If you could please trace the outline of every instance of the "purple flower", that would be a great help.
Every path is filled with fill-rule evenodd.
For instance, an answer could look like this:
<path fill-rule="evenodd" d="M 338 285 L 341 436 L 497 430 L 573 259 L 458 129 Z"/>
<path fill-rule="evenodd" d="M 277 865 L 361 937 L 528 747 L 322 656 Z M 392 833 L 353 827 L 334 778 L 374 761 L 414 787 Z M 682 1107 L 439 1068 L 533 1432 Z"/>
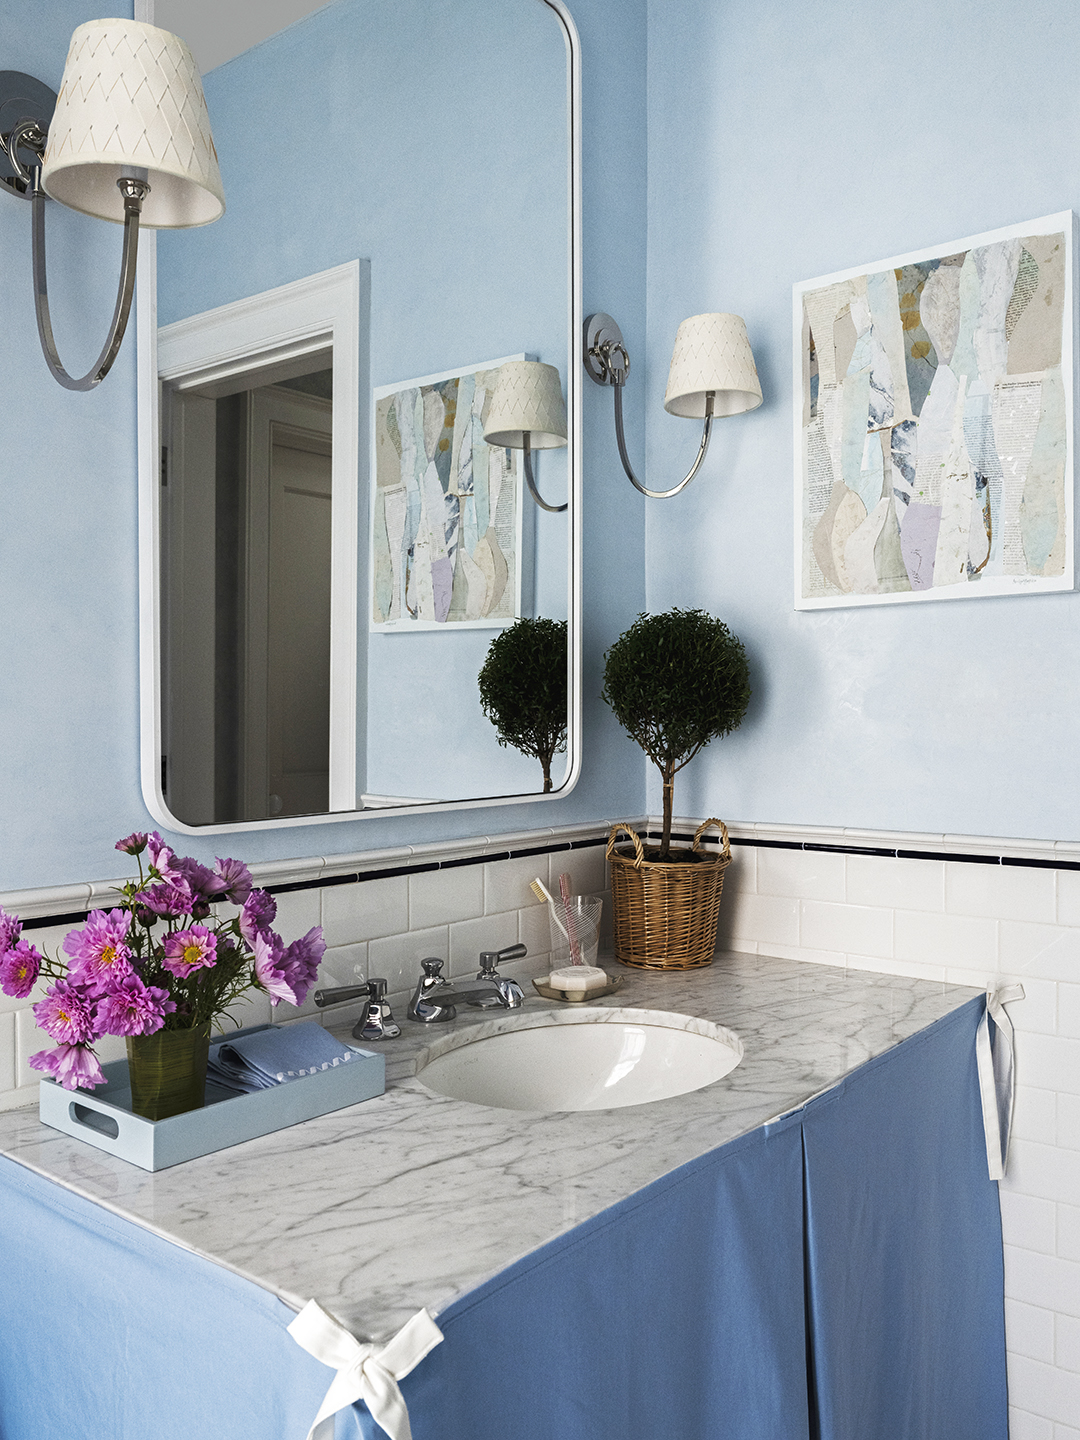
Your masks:
<path fill-rule="evenodd" d="M 174 864 L 174 853 L 171 848 L 166 845 L 158 832 L 154 831 L 147 836 L 148 857 L 151 866 L 156 870 L 163 881 L 169 882 L 181 878 L 181 872 Z"/>
<path fill-rule="evenodd" d="M 13 947 L 20 937 L 22 926 L 18 917 L 7 914 L 0 906 L 0 954 Z"/>
<path fill-rule="evenodd" d="M 0 988 L 7 994 L 16 998 L 24 998 L 30 994 L 39 974 L 42 958 L 39 952 L 25 940 L 20 941 L 0 956 Z"/>
<path fill-rule="evenodd" d="M 299 1003 L 285 973 L 283 941 L 271 931 L 260 931 L 255 934 L 252 944 L 256 977 L 271 997 L 271 1003 L 276 1006 L 282 999 L 294 1004 Z"/>
<path fill-rule="evenodd" d="M 63 943 L 63 948 L 71 958 L 70 978 L 93 989 L 99 993 L 132 972 L 130 947 L 126 943 L 132 915 L 118 908 L 106 913 L 100 910 L 91 912 L 83 929 L 70 931 Z"/>
<path fill-rule="evenodd" d="M 185 879 L 193 893 L 204 900 L 216 899 L 226 888 L 226 882 L 222 877 L 191 857 L 174 858 L 172 865 L 173 871 Z"/>
<path fill-rule="evenodd" d="M 254 947 L 255 939 L 258 934 L 268 932 L 270 924 L 276 916 L 277 910 L 276 901 L 265 890 L 253 890 L 244 903 L 239 920 L 239 926 L 241 934 L 248 945 Z"/>
<path fill-rule="evenodd" d="M 168 998 L 167 990 L 157 987 L 147 987 L 136 974 L 128 976 L 99 1003 L 98 1010 L 98 1022 L 106 1033 L 119 1036 L 151 1034 L 163 1028 L 165 1014 L 175 1012 L 176 1004 Z"/>
<path fill-rule="evenodd" d="M 287 983 L 296 997 L 294 1004 L 302 1005 L 308 992 L 316 980 L 320 963 L 326 948 L 322 928 L 316 925 L 304 936 L 294 941 L 284 950 L 283 967 Z"/>
<path fill-rule="evenodd" d="M 195 925 L 186 930 L 172 933 L 165 940 L 163 966 L 180 978 L 186 978 L 197 969 L 213 966 L 216 960 L 216 936 L 204 926 Z"/>
<path fill-rule="evenodd" d="M 53 1075 L 65 1089 L 91 1088 L 106 1081 L 94 1051 L 88 1045 L 63 1042 L 55 1050 L 38 1052 L 28 1058 L 31 1068 Z"/>
<path fill-rule="evenodd" d="M 227 858 L 216 857 L 216 872 L 224 883 L 224 898 L 235 905 L 244 905 L 252 891 L 252 878 L 248 867 L 238 860 Z"/>
<path fill-rule="evenodd" d="M 55 1040 L 81 1046 L 96 1039 L 94 1010 L 92 998 L 83 987 L 66 980 L 57 980 L 48 990 L 45 998 L 32 1007 L 38 1026 Z"/>
<path fill-rule="evenodd" d="M 146 848 L 148 837 L 145 832 L 133 832 L 132 834 L 118 841 L 114 848 L 133 856 L 137 856 Z"/>
<path fill-rule="evenodd" d="M 179 876 L 174 880 L 164 881 L 141 893 L 138 898 L 142 906 L 157 916 L 168 919 L 174 919 L 189 913 L 196 902 L 193 894 L 186 880 Z"/>

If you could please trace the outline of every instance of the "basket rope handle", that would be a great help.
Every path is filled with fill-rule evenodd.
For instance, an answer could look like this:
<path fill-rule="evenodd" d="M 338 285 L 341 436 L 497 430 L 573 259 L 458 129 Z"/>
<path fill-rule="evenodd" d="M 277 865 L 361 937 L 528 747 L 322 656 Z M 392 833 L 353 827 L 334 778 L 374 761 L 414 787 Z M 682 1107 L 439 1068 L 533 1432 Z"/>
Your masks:
<path fill-rule="evenodd" d="M 731 854 L 728 830 L 724 822 L 715 818 L 711 818 L 701 823 L 695 833 L 692 849 L 697 853 L 700 849 L 700 842 L 703 832 L 712 825 L 716 827 L 721 831 L 722 844 L 721 858 L 726 861 L 731 859 Z"/>
<path fill-rule="evenodd" d="M 606 857 L 609 861 L 616 849 L 616 837 L 621 833 L 625 833 L 633 843 L 635 851 L 634 866 L 639 869 L 644 861 L 644 851 L 641 839 L 633 828 L 626 824 L 614 824 L 611 829 L 606 849 Z"/>

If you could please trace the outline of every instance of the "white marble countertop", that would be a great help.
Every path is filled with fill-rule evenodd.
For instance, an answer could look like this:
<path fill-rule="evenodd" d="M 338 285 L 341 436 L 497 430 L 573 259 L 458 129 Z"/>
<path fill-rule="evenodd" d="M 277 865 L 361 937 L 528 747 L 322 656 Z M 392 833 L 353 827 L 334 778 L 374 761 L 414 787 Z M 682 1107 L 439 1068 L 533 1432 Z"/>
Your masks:
<path fill-rule="evenodd" d="M 980 993 L 969 988 L 750 955 L 721 954 L 708 970 L 654 974 L 607 965 L 625 977 L 621 990 L 588 1006 L 654 1009 L 709 1019 L 736 1031 L 745 1046 L 744 1060 L 729 1075 L 692 1094 L 610 1111 L 545 1114 L 488 1108 L 433 1095 L 414 1075 L 417 1057 L 462 1025 L 492 1026 L 492 1013 L 463 1007 L 450 1025 L 420 1026 L 400 1017 L 402 1038 L 386 1043 L 388 1091 L 375 1099 L 153 1174 L 41 1125 L 33 1110 L 0 1114 L 0 1153 L 274 1292 L 296 1310 L 314 1297 L 361 1338 L 387 1338 L 423 1305 L 436 1314 L 456 1297 L 521 1257 L 675 1168 L 793 1108 Z M 516 1016 L 581 1010 L 531 996 Z"/>

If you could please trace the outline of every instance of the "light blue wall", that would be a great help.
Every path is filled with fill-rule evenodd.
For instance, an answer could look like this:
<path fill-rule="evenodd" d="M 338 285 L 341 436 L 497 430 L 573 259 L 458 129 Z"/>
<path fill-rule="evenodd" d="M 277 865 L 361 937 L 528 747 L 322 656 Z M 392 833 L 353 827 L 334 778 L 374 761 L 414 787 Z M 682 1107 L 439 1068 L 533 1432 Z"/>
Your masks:
<path fill-rule="evenodd" d="M 649 11 L 648 455 L 655 485 L 684 470 L 696 445 L 692 426 L 663 414 L 661 399 L 675 331 L 682 317 L 708 310 L 732 310 L 746 318 L 766 399 L 752 415 L 719 422 L 703 475 L 677 500 L 650 503 L 647 519 L 648 607 L 703 606 L 723 617 L 746 642 L 754 669 L 754 700 L 742 729 L 695 760 L 676 785 L 676 812 L 734 819 L 1072 839 L 1079 835 L 1080 596 L 1065 594 L 797 613 L 793 611 L 791 283 L 1070 208 L 1080 210 L 1080 89 L 1076 81 L 1080 10 L 1064 0 L 1034 0 L 1020 9 L 995 0 L 909 0 L 902 6 L 821 0 L 811 6 L 741 0 L 651 0 Z M 650 807 L 660 804 L 659 786 L 650 785 Z"/>
<path fill-rule="evenodd" d="M 9 280 L 0 303 L 0 363 L 9 425 L 0 466 L 0 656 L 4 677 L 0 715 L 0 890 L 109 877 L 122 868 L 111 847 L 116 837 L 151 823 L 141 798 L 138 775 L 137 564 L 134 347 L 129 338 L 106 384 L 89 396 L 71 395 L 54 385 L 37 351 L 29 278 L 29 207 L 0 196 L 0 243 Z M 426 817 L 404 817 L 249 834 L 214 842 L 178 840 L 188 854 L 235 853 L 253 859 L 332 853 L 551 825 L 641 809 L 643 768 L 616 751 L 616 724 L 598 700 L 603 651 L 644 603 L 643 512 L 615 472 L 610 437 L 610 396 L 597 392 L 585 396 L 585 767 L 583 780 L 567 800 Z M 581 33 L 584 64 L 585 291 L 590 307 L 614 310 L 640 331 L 645 325 L 645 2 L 620 3 L 616 28 L 608 0 L 580 0 L 572 7 Z M 120 233 L 49 206 L 58 340 L 85 334 L 86 363 L 111 312 Z M 11 0 L 1 0 L 0 31 L 6 64 L 57 84 L 71 28 L 97 14 L 84 3 L 55 0 L 31 27 Z M 307 191 L 282 182 L 283 205 L 308 201 Z M 253 273 L 252 291 L 277 281 Z M 507 91 L 508 121 L 513 122 L 513 84 Z M 631 443 L 643 444 L 643 429 L 635 423 Z M 207 305 L 215 303 L 210 275 L 206 276 Z M 310 269 L 347 257 L 328 254 Z"/>

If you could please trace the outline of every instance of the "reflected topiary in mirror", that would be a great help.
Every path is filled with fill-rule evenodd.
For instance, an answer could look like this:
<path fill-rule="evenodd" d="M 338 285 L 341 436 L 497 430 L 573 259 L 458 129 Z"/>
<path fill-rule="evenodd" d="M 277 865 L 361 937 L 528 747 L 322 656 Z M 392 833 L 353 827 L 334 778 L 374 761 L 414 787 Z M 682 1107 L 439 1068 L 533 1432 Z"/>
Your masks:
<path fill-rule="evenodd" d="M 607 652 L 602 695 L 632 739 L 638 743 L 663 776 L 663 833 L 659 859 L 670 859 L 674 775 L 708 743 L 735 730 L 744 718 L 751 694 L 748 663 L 742 643 L 723 622 L 704 611 L 675 609 L 655 617 L 643 613 Z"/>
<path fill-rule="evenodd" d="M 551 764 L 554 754 L 566 748 L 568 704 L 567 663 L 567 621 L 523 617 L 493 639 L 478 678 L 481 703 L 485 715 L 496 728 L 499 746 L 511 746 L 541 762 L 544 778 L 544 794 L 552 791 Z"/>

